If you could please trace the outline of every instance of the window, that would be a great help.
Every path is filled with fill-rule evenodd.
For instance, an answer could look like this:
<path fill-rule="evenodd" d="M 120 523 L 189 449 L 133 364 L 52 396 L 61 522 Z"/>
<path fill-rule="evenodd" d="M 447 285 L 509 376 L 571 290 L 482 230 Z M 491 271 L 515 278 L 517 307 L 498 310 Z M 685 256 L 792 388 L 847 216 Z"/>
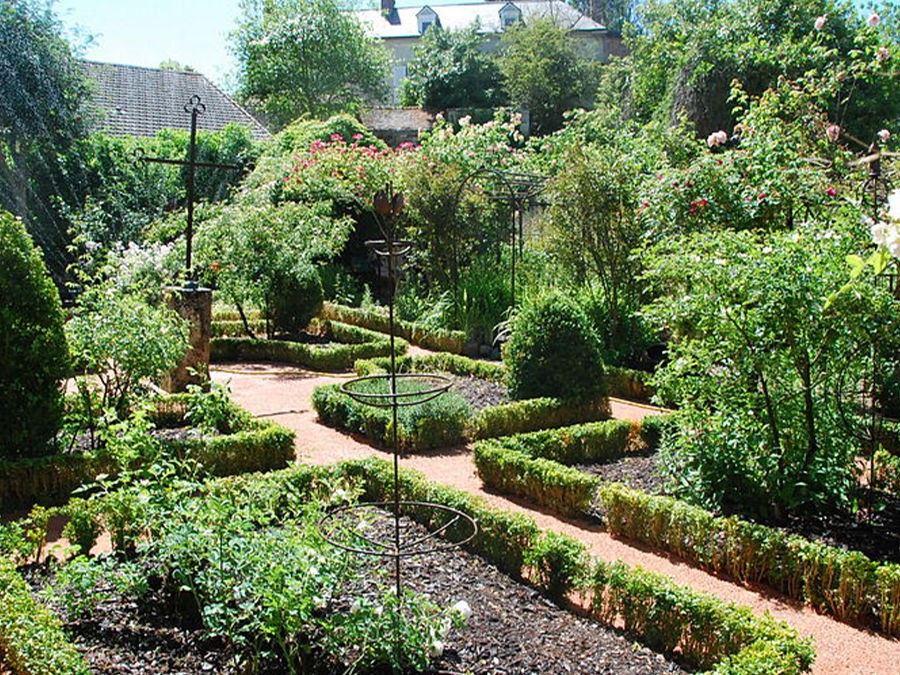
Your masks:
<path fill-rule="evenodd" d="M 424 34 L 425 30 L 432 26 L 440 26 L 440 21 L 436 12 L 428 6 L 424 6 L 417 14 L 419 34 Z"/>

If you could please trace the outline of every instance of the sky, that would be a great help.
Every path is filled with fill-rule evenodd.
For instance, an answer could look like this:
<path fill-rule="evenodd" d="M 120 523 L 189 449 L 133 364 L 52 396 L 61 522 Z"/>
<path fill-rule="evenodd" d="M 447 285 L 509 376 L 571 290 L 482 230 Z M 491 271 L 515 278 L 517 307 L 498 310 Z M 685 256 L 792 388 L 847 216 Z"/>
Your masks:
<path fill-rule="evenodd" d="M 227 49 L 227 35 L 234 28 L 239 12 L 239 0 L 56 0 L 55 9 L 58 17 L 68 29 L 75 45 L 84 44 L 78 55 L 89 60 L 157 68 L 162 61 L 171 59 L 194 68 L 228 91 L 233 91 L 234 61 Z M 455 4 L 467 0 L 397 0 L 397 6 Z M 360 0 L 359 6 L 375 5 L 376 0 Z M 94 39 L 85 45 L 83 35 L 92 35 Z"/>

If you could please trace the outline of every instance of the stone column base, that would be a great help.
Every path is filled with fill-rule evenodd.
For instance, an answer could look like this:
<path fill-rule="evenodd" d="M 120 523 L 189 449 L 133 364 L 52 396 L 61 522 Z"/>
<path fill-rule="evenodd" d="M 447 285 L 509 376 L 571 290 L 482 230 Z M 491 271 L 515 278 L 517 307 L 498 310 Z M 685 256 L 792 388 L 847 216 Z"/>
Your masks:
<path fill-rule="evenodd" d="M 171 393 L 184 392 L 190 384 L 208 386 L 209 378 L 212 291 L 207 288 L 177 288 L 171 287 L 166 289 L 166 302 L 168 307 L 174 310 L 189 323 L 190 329 L 188 350 L 182 360 L 175 369 L 163 375 L 160 385 L 163 389 Z"/>

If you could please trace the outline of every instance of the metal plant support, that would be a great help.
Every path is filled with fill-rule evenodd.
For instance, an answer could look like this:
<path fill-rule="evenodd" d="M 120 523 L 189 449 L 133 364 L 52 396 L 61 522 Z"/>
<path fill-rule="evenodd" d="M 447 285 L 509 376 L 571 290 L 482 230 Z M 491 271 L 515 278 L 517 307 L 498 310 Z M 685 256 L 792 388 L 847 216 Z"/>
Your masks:
<path fill-rule="evenodd" d="M 192 253 L 193 223 L 195 196 L 195 168 L 211 168 L 229 170 L 242 171 L 246 168 L 241 165 L 201 162 L 197 161 L 196 138 L 197 134 L 198 116 L 206 112 L 206 106 L 201 101 L 200 97 L 195 93 L 184 106 L 183 110 L 191 115 L 189 151 L 187 160 L 178 160 L 156 157 L 145 157 L 141 148 L 136 151 L 136 160 L 148 163 L 156 163 L 180 166 L 186 166 L 188 170 L 186 183 L 187 193 L 186 253 L 185 269 L 188 286 L 196 285 L 196 281 L 193 277 L 192 264 Z"/>
<path fill-rule="evenodd" d="M 390 186 L 375 196 L 374 205 L 383 239 L 367 241 L 366 246 L 387 263 L 388 283 L 388 312 L 390 335 L 390 373 L 350 379 L 341 386 L 341 391 L 362 404 L 382 408 L 390 408 L 392 413 L 393 479 L 391 500 L 377 502 L 362 502 L 329 510 L 320 523 L 324 538 L 337 547 L 357 554 L 392 559 L 397 602 L 401 600 L 401 560 L 405 557 L 427 554 L 460 546 L 476 536 L 478 527 L 472 518 L 459 510 L 441 504 L 418 501 L 401 500 L 399 482 L 399 455 L 398 416 L 400 407 L 420 405 L 445 393 L 452 384 L 448 378 L 435 374 L 398 373 L 396 364 L 394 303 L 399 265 L 402 259 L 412 248 L 412 242 L 398 238 L 397 222 L 404 203 L 402 194 L 393 192 Z M 389 511 L 392 528 L 389 540 L 376 534 L 368 536 L 348 522 L 355 516 L 373 515 Z M 413 511 L 428 511 L 428 523 L 439 522 L 438 526 L 425 532 L 405 532 L 402 516 Z M 438 538 L 452 533 L 459 535 L 454 540 Z M 361 542 L 348 543 L 347 538 Z"/>

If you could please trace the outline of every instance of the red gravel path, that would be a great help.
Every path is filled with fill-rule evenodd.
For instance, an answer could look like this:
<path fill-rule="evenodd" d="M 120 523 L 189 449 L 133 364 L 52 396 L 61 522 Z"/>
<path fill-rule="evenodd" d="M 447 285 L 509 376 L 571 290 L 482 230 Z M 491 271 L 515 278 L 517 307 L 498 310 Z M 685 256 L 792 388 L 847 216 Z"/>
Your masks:
<path fill-rule="evenodd" d="M 819 614 L 797 602 L 764 589 L 756 590 L 715 577 L 679 559 L 652 551 L 643 546 L 614 539 L 595 525 L 575 520 L 566 520 L 485 491 L 465 447 L 402 458 L 401 466 L 418 469 L 433 480 L 481 495 L 500 508 L 529 513 L 541 527 L 567 533 L 588 544 L 593 554 L 604 560 L 620 560 L 668 575 L 681 583 L 724 599 L 748 605 L 758 612 L 770 611 L 776 618 L 786 621 L 801 633 L 814 637 L 818 656 L 813 668 L 815 675 L 898 675 L 900 671 L 900 643 L 867 631 L 856 629 Z M 298 461 L 314 464 L 329 464 L 336 461 L 374 455 L 390 459 L 390 454 L 375 448 L 362 441 L 319 424 L 310 402 L 312 389 L 318 385 L 341 381 L 343 377 L 306 372 L 296 368 L 266 364 L 243 364 L 216 367 L 212 375 L 215 382 L 229 382 L 234 400 L 257 416 L 271 418 L 296 432 Z M 613 400 L 613 416 L 638 420 L 656 409 Z"/>

